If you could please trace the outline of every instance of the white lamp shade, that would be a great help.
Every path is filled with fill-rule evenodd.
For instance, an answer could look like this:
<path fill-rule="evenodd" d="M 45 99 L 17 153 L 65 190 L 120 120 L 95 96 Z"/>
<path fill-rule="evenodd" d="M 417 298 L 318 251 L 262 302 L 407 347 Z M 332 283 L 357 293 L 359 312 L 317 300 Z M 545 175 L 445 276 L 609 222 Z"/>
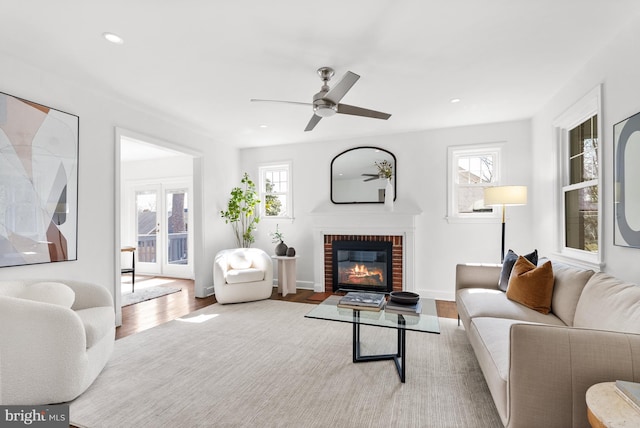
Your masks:
<path fill-rule="evenodd" d="M 506 206 L 513 205 L 526 205 L 527 201 L 527 186 L 497 186 L 495 187 L 489 187 L 484 189 L 484 200 L 485 206 L 498 205 L 502 205 Z"/>

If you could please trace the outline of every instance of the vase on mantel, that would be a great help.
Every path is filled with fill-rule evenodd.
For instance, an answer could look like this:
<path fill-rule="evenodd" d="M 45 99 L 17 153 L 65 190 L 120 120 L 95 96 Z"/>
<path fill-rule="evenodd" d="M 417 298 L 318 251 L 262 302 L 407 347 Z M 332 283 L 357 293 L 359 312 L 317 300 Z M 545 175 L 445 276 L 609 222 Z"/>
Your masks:
<path fill-rule="evenodd" d="M 276 257 L 277 256 L 285 256 L 287 252 L 288 247 L 287 246 L 281 239 L 280 242 L 276 245 L 275 250 Z"/>
<path fill-rule="evenodd" d="M 394 191 L 391 179 L 387 179 L 387 181 L 385 189 L 385 196 L 384 201 L 385 209 L 388 211 L 393 211 L 394 209 Z"/>

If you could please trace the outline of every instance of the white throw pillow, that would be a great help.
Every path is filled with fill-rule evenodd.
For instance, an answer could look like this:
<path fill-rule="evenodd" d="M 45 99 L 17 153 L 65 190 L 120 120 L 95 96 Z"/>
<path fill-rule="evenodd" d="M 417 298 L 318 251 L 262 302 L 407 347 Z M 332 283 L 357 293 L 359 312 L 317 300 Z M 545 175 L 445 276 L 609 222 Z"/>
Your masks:
<path fill-rule="evenodd" d="M 228 262 L 232 269 L 247 269 L 251 267 L 252 263 L 251 259 L 247 257 L 247 256 L 244 250 L 236 250 L 231 253 L 228 257 Z"/>
<path fill-rule="evenodd" d="M 254 268 L 249 268 L 245 269 L 233 269 L 228 271 L 226 277 L 226 281 L 228 284 L 247 283 L 259 281 L 265 280 L 264 279 L 265 272 Z"/>
<path fill-rule="evenodd" d="M 75 293 L 71 288 L 64 284 L 56 282 L 40 282 L 26 286 L 23 292 L 19 295 L 17 297 L 30 300 L 53 304 L 59 305 L 64 307 L 71 308 L 75 300 Z"/>

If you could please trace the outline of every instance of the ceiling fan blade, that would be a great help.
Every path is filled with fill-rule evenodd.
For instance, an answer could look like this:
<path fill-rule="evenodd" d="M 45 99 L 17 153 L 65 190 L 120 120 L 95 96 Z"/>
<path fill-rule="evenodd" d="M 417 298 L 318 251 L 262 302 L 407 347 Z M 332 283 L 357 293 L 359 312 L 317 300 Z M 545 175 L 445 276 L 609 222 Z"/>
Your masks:
<path fill-rule="evenodd" d="M 360 76 L 348 70 L 347 72 L 339 82 L 332 87 L 329 91 L 323 98 L 332 102 L 336 104 L 340 101 L 351 88 L 357 81 L 360 77 Z"/>
<path fill-rule="evenodd" d="M 306 132 L 309 131 L 313 130 L 314 128 L 317 124 L 322 118 L 321 117 L 314 114 L 308 123 L 304 131 Z"/>
<path fill-rule="evenodd" d="M 379 174 L 368 174 L 364 173 L 360 175 L 364 177 L 370 177 L 368 178 L 363 180 L 363 182 L 367 182 L 379 179 L 380 178 Z"/>
<path fill-rule="evenodd" d="M 312 106 L 314 104 L 310 103 L 302 102 L 289 101 L 279 100 L 259 99 L 250 99 L 251 102 L 274 102 L 279 103 L 296 104 L 308 106 Z"/>
<path fill-rule="evenodd" d="M 381 112 L 345 104 L 337 104 L 337 113 L 353 115 L 386 120 L 391 117 L 391 114 Z"/>

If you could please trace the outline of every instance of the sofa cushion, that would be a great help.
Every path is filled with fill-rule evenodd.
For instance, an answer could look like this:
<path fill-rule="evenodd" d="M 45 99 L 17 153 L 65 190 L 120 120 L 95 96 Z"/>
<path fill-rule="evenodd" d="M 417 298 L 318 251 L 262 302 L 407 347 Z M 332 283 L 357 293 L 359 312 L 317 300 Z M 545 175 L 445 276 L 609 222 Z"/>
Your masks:
<path fill-rule="evenodd" d="M 520 323 L 528 323 L 522 321 L 506 319 L 480 317 L 472 320 L 472 328 L 476 330 L 483 343 L 483 346 L 487 352 L 484 358 L 489 358 L 491 363 L 495 368 L 496 372 L 503 381 L 507 381 L 509 374 L 510 342 L 510 329 L 513 324 Z"/>
<path fill-rule="evenodd" d="M 249 268 L 245 269 L 234 269 L 227 271 L 226 276 L 226 280 L 227 284 L 242 283 L 261 281 L 264 279 L 265 272 L 261 270 L 253 268 Z"/>
<path fill-rule="evenodd" d="M 247 269 L 251 267 L 252 263 L 251 259 L 247 255 L 243 249 L 239 249 L 232 252 L 228 255 L 228 260 L 229 266 L 233 269 Z"/>
<path fill-rule="evenodd" d="M 106 334 L 112 331 L 114 323 L 114 315 L 113 308 L 109 307 L 94 307 L 92 308 L 82 309 L 74 312 L 80 317 L 85 329 L 86 341 L 87 350 L 90 348 L 96 343 L 102 339 Z"/>
<path fill-rule="evenodd" d="M 506 424 L 508 413 L 507 405 L 508 401 L 508 383 L 510 359 L 510 329 L 513 324 L 530 324 L 526 322 L 508 319 L 479 317 L 472 320 L 468 334 L 469 339 L 492 395 L 502 421 Z"/>
<path fill-rule="evenodd" d="M 56 282 L 39 282 L 27 286 L 15 297 L 47 303 L 59 305 L 70 309 L 75 300 L 75 293 L 71 288 L 64 284 Z"/>
<path fill-rule="evenodd" d="M 510 248 L 505 256 L 498 284 L 499 289 L 506 292 L 508 285 L 511 272 L 519 256 L 514 252 Z M 537 250 L 535 250 L 528 254 L 524 255 L 525 258 L 534 264 L 534 265 L 538 263 L 538 257 Z"/>
<path fill-rule="evenodd" d="M 513 268 L 506 294 L 508 298 L 522 304 L 543 314 L 548 314 L 551 309 L 551 302 L 554 284 L 553 269 L 550 261 L 545 263 L 541 266 L 537 266 L 520 255 Z"/>
<path fill-rule="evenodd" d="M 491 317 L 533 322 L 561 326 L 565 325 L 563 321 L 551 313 L 545 315 L 516 302 L 509 300 L 504 292 L 497 290 L 468 288 L 457 291 L 456 303 L 460 314 L 466 314 L 468 318 L 487 317 Z"/>
<path fill-rule="evenodd" d="M 573 324 L 577 304 L 581 294 L 587 282 L 595 272 L 592 270 L 587 270 L 575 268 L 559 262 L 552 262 L 554 278 L 553 296 L 551 303 L 551 311 L 563 321 L 567 325 L 572 326 Z"/>
<path fill-rule="evenodd" d="M 600 272 L 594 274 L 586 284 L 576 307 L 574 322 L 574 327 L 588 328 L 640 334 L 640 286 L 624 282 L 605 273 Z"/>

